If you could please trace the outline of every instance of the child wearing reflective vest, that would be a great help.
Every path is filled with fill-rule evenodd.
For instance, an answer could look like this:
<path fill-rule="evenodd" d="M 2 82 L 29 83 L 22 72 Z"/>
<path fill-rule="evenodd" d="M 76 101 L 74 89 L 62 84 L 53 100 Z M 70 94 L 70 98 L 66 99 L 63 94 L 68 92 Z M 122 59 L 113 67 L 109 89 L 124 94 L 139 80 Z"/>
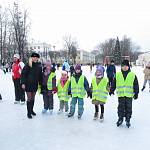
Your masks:
<path fill-rule="evenodd" d="M 68 117 L 72 117 L 74 115 L 75 111 L 76 104 L 78 101 L 78 120 L 79 118 L 80 120 L 83 113 L 84 109 L 83 105 L 84 107 L 84 100 L 83 100 L 86 95 L 86 91 L 89 97 L 89 84 L 85 76 L 82 75 L 81 65 L 77 64 L 75 67 L 75 73 L 71 78 L 71 82 L 70 82 L 68 94 L 69 94 L 73 97 L 72 98 L 70 105 L 70 111 L 68 115 Z"/>
<path fill-rule="evenodd" d="M 107 96 L 109 92 L 110 88 L 109 89 L 108 79 L 104 77 L 104 71 L 103 66 L 99 66 L 101 65 L 97 66 L 96 73 L 95 71 L 95 76 L 92 80 L 91 88 L 92 96 L 92 104 L 96 105 L 95 106 L 95 112 L 94 117 L 93 119 L 95 120 L 99 118 L 99 104 L 101 109 L 100 117 L 100 121 L 103 121 L 104 117 L 104 104 L 105 104 L 107 100 Z"/>
<path fill-rule="evenodd" d="M 53 102 L 54 104 L 53 95 L 57 92 L 56 83 L 56 79 L 55 68 L 52 68 L 51 62 L 50 60 L 46 62 L 45 65 L 44 69 L 43 70 L 42 85 L 41 90 L 41 94 L 43 94 L 44 110 L 43 108 L 42 113 L 46 113 L 49 108 L 50 114 L 52 114 L 53 110 Z"/>
<path fill-rule="evenodd" d="M 110 92 L 110 96 L 115 90 L 115 89 L 117 90 L 118 100 L 118 117 L 117 126 L 119 126 L 123 123 L 123 119 L 125 116 L 126 126 L 129 128 L 131 124 L 130 125 L 130 121 L 132 114 L 132 100 L 133 98 L 136 99 L 138 98 L 139 88 L 138 80 L 136 76 L 132 71 L 131 73 L 129 62 L 128 60 L 124 60 L 121 65 L 121 72 L 117 72 L 113 85 L 111 88 Z"/>
<path fill-rule="evenodd" d="M 58 80 L 57 89 L 57 94 L 60 101 L 59 105 L 59 109 L 58 114 L 61 114 L 62 113 L 64 108 L 65 108 L 65 112 L 67 115 L 68 111 L 68 103 L 70 96 L 68 94 L 68 90 L 70 82 L 68 75 L 68 72 L 64 70 L 63 70 L 61 74 L 61 77 L 59 81 Z"/>

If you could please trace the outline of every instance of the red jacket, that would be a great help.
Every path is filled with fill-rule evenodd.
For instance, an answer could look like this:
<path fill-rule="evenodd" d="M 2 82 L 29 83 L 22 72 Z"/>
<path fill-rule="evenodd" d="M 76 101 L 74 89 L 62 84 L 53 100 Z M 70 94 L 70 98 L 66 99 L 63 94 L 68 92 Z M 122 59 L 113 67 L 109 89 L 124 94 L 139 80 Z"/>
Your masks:
<path fill-rule="evenodd" d="M 21 73 L 22 69 L 19 63 L 21 62 L 15 62 L 14 64 L 13 62 L 12 69 L 12 73 L 13 79 L 19 79 L 21 77 Z"/>

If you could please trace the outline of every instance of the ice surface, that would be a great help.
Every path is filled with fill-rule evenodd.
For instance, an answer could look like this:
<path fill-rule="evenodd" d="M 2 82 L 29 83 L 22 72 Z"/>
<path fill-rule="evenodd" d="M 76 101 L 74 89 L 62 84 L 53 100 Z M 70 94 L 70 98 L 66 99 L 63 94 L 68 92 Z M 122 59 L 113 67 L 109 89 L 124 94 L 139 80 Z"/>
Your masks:
<path fill-rule="evenodd" d="M 150 93 L 147 85 L 146 89 L 142 92 L 140 92 L 138 100 L 133 100 L 133 113 L 131 121 L 131 126 L 129 129 L 125 126 L 125 122 L 121 127 L 116 127 L 117 115 L 117 99 L 116 95 L 108 96 L 108 100 L 105 106 L 104 122 L 102 124 L 98 121 L 93 121 L 94 110 L 94 106 L 91 104 L 91 100 L 89 98 L 85 98 L 84 102 L 86 102 L 84 106 L 85 110 L 82 119 L 80 120 L 77 119 L 77 113 L 75 115 L 73 118 L 68 118 L 63 114 L 59 115 L 57 114 L 59 101 L 56 94 L 54 97 L 55 104 L 54 105 L 54 112 L 52 116 L 48 113 L 43 115 L 41 112 L 43 107 L 43 103 L 42 96 L 37 93 L 36 96 L 35 106 L 34 109 L 37 114 L 37 116 L 32 119 L 28 119 L 26 116 L 26 105 L 13 104 L 14 100 L 14 89 L 12 80 L 10 72 L 5 75 L 0 69 L 0 92 L 3 98 L 3 99 L 0 103 L 0 150 L 105 150 L 149 150 L 150 142 L 149 143 L 150 135 Z M 140 85 L 141 90 L 144 78 L 143 72 L 143 68 L 139 67 L 133 67 L 132 70 L 137 74 Z M 89 67 L 85 66 L 86 67 L 82 67 L 84 73 L 91 84 L 91 79 L 95 71 L 95 67 L 91 74 Z M 58 79 L 60 76 L 60 71 L 56 72 Z M 119 66 L 116 70 L 120 70 Z M 77 112 L 77 106 L 75 111 Z"/>

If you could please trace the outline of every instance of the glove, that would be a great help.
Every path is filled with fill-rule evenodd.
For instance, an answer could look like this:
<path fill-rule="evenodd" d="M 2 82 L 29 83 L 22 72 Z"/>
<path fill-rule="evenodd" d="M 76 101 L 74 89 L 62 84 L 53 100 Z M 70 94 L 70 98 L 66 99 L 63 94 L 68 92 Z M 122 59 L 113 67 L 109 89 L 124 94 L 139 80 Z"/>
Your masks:
<path fill-rule="evenodd" d="M 51 90 L 47 92 L 47 95 L 50 96 L 52 95 L 52 91 Z"/>
<path fill-rule="evenodd" d="M 70 90 L 69 92 L 68 90 L 68 95 L 72 96 L 70 95 L 72 95 Z"/>
<path fill-rule="evenodd" d="M 135 94 L 133 97 L 135 100 L 138 99 L 138 94 Z"/>

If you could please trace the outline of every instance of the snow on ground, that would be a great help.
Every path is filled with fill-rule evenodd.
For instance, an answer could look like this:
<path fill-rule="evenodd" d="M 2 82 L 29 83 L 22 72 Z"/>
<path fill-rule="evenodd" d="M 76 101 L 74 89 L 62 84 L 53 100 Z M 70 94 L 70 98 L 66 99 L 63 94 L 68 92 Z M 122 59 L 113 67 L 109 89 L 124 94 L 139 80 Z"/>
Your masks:
<path fill-rule="evenodd" d="M 105 106 L 105 119 L 103 123 L 101 123 L 98 121 L 93 121 L 94 110 L 94 106 L 91 104 L 91 100 L 89 98 L 85 98 L 85 110 L 82 119 L 80 120 L 77 119 L 77 114 L 72 118 L 68 118 L 64 115 L 57 115 L 59 101 L 58 100 L 57 95 L 55 95 L 54 113 L 51 115 L 48 113 L 44 115 L 41 112 L 43 105 L 42 96 L 37 94 L 36 96 L 36 100 L 34 109 L 37 114 L 37 116 L 32 119 L 27 119 L 26 114 L 26 105 L 13 104 L 14 100 L 14 89 L 11 74 L 9 73 L 5 75 L 1 70 L 0 73 L 0 92 L 4 100 L 0 102 L 0 150 L 92 150 L 133 150 L 148 150 L 150 146 L 150 141 L 149 143 L 150 135 L 150 121 L 149 117 L 150 113 L 150 93 L 148 87 L 142 92 L 140 92 L 138 100 L 133 100 L 133 115 L 131 121 L 131 126 L 129 129 L 125 126 L 125 122 L 121 127 L 116 127 L 117 115 L 117 99 L 116 95 L 108 96 L 108 100 Z M 144 76 L 142 72 L 144 68 L 138 67 L 133 67 L 132 69 L 137 75 L 139 80 L 140 86 L 140 90 L 142 87 Z M 91 84 L 91 78 L 94 74 L 96 68 L 94 68 L 92 73 L 90 73 L 89 67 L 82 67 L 84 73 Z M 60 75 L 60 71 L 56 71 L 57 77 L 58 79 Z M 119 66 L 116 70 L 120 70 Z M 76 110 L 77 113 L 77 107 Z"/>

